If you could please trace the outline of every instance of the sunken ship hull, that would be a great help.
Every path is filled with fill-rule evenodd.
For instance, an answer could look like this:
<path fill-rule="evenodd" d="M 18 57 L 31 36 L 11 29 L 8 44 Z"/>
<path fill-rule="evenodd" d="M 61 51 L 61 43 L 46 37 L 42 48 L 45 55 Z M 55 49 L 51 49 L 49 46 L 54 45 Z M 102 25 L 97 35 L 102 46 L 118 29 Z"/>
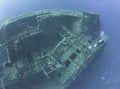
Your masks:
<path fill-rule="evenodd" d="M 0 58 L 1 68 L 0 73 L 1 87 L 4 89 L 20 89 L 34 89 L 65 89 L 76 77 L 83 69 L 85 69 L 90 62 L 95 56 L 99 54 L 104 47 L 106 43 L 108 38 L 104 33 L 104 32 L 100 30 L 100 24 L 99 15 L 96 14 L 91 12 L 78 12 L 62 10 L 50 10 L 46 11 L 34 12 L 33 13 L 22 15 L 17 17 L 10 20 L 8 20 L 0 24 L 0 50 L 1 54 Z"/>

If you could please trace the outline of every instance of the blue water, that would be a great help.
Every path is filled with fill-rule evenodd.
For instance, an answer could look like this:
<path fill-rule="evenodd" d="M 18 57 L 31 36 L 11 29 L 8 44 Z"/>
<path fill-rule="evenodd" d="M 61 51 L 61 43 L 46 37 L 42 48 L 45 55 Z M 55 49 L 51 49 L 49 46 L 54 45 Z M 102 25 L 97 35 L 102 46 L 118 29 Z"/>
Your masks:
<path fill-rule="evenodd" d="M 68 88 L 69 89 L 120 89 L 120 47 L 120 24 L 120 0 L 0 0 L 0 22 L 9 18 L 25 13 L 39 10 L 50 9 L 63 9 L 79 11 L 83 11 L 83 10 L 95 12 L 99 14 L 101 18 L 101 29 L 105 31 L 105 33 L 109 36 L 109 40 L 107 45 L 102 53 L 98 58 L 98 59 L 89 65 L 87 69 L 80 74 L 77 78 Z"/>

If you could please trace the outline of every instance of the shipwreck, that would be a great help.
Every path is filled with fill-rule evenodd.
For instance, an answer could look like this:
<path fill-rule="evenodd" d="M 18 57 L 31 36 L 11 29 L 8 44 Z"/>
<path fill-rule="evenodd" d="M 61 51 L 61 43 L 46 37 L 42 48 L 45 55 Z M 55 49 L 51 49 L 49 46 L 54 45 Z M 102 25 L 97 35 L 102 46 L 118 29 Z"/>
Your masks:
<path fill-rule="evenodd" d="M 100 27 L 100 22 L 99 15 L 94 13 L 90 12 L 83 11 L 79 12 L 64 10 L 46 10 L 44 11 L 38 11 L 31 13 L 22 15 L 9 20 L 3 21 L 5 22 L 0 23 L 0 74 L 1 88 L 4 89 L 59 89 L 66 89 L 66 88 L 76 77 L 79 74 L 84 70 L 94 57 L 99 54 L 104 47 L 108 39 L 108 36 L 104 34 Z"/>

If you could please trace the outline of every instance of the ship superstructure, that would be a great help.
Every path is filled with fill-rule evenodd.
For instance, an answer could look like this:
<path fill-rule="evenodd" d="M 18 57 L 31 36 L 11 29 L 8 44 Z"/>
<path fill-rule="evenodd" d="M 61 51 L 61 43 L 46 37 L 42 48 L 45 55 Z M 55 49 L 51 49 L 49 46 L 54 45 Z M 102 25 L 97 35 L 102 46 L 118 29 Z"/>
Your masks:
<path fill-rule="evenodd" d="M 0 41 L 1 39 L 0 51 L 1 49 L 1 57 L 4 56 L 4 61 L 1 68 L 1 85 L 3 89 L 16 89 L 15 86 L 20 84 L 21 82 L 24 83 L 28 83 L 29 87 L 29 89 L 65 89 L 75 78 L 83 69 L 85 69 L 90 62 L 104 47 L 106 43 L 108 38 L 104 33 L 103 31 L 100 31 L 100 26 L 99 15 L 89 12 L 78 12 L 59 10 L 50 10 L 46 11 L 40 11 L 29 14 L 26 14 L 7 21 L 1 24 L 0 30 L 1 36 Z M 30 84 L 35 78 L 38 82 L 35 84 Z"/>

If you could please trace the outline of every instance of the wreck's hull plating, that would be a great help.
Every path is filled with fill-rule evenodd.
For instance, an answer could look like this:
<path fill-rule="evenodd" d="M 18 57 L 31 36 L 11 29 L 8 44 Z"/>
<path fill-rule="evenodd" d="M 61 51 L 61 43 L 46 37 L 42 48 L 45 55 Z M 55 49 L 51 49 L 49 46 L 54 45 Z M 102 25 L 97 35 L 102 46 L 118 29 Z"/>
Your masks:
<path fill-rule="evenodd" d="M 1 33 L 0 41 L 1 45 L 0 46 L 1 54 L 0 54 L 3 58 L 4 60 L 1 73 L 1 85 L 3 89 L 15 89 L 15 87 L 20 85 L 22 83 L 27 85 L 28 83 L 29 87 L 29 89 L 63 89 L 67 87 L 84 68 L 86 68 L 89 63 L 104 47 L 108 38 L 104 33 L 100 31 L 100 25 L 99 16 L 96 14 L 88 12 L 76 12 L 60 10 L 50 10 L 48 11 L 44 11 L 36 12 L 29 14 L 23 15 L 7 21 L 1 23 L 0 28 L 0 35 Z M 33 81 L 38 81 L 34 84 Z M 31 83 L 33 85 L 29 85 Z"/>

